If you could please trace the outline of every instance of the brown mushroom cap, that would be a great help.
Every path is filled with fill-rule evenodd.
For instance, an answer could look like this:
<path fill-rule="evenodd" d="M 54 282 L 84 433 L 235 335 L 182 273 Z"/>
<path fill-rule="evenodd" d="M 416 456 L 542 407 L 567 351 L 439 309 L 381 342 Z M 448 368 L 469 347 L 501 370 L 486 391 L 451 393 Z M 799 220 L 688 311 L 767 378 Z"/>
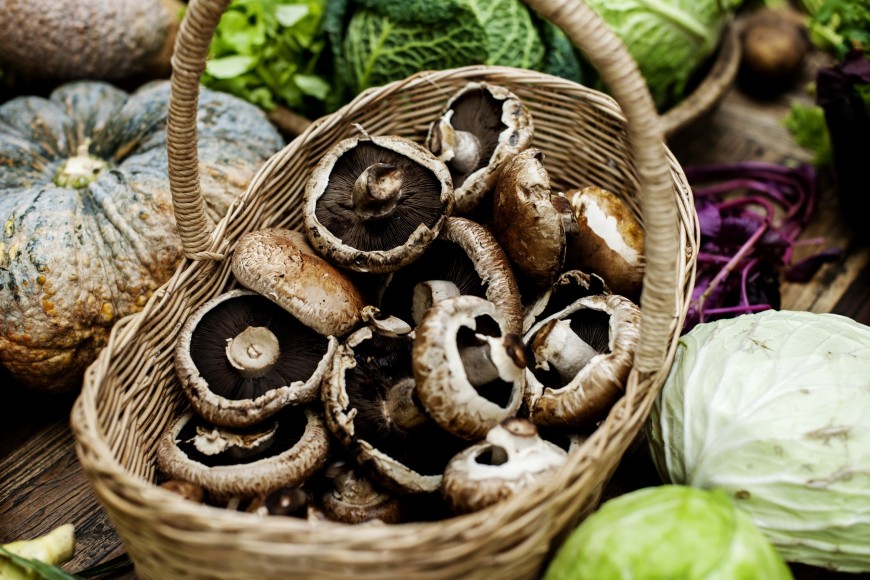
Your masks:
<path fill-rule="evenodd" d="M 568 453 L 558 446 L 540 437 L 534 424 L 525 419 L 511 418 L 487 432 L 486 440 L 470 447 L 451 459 L 445 471 L 441 487 L 442 493 L 453 510 L 458 513 L 477 511 L 507 498 L 544 480 L 565 463 Z"/>
<path fill-rule="evenodd" d="M 268 298 L 289 312 L 302 323 L 323 335 L 343 336 L 359 323 L 361 310 L 365 302 L 361 294 L 346 276 L 314 252 L 301 232 L 278 228 L 268 228 L 251 232 L 241 237 L 233 254 L 232 265 L 233 274 L 242 285 Z"/>
<path fill-rule="evenodd" d="M 458 296 L 435 303 L 428 311 L 416 332 L 412 357 L 417 396 L 429 416 L 446 430 L 464 439 L 475 440 L 484 436 L 494 425 L 515 414 L 522 402 L 524 387 L 525 354 L 518 336 L 506 332 L 506 321 L 491 302 L 474 296 Z"/>
<path fill-rule="evenodd" d="M 432 280 L 444 280 L 457 284 L 460 294 L 475 295 L 486 299 L 494 304 L 505 320 L 507 332 L 521 334 L 522 308 L 519 291 L 510 262 L 498 242 L 486 227 L 465 218 L 449 217 L 438 238 L 422 256 L 413 263 L 390 275 L 381 292 L 380 302 L 383 310 L 410 321 L 412 308 L 412 290 L 417 283 Z"/>
<path fill-rule="evenodd" d="M 552 193 L 549 177 L 542 163 L 543 155 L 536 149 L 532 148 L 519 153 L 505 165 L 496 184 L 493 214 L 493 232 L 517 270 L 517 276 L 537 287 L 550 286 L 562 270 L 566 255 L 568 237 L 576 231 L 576 219 L 567 200 L 561 195 Z"/>
<path fill-rule="evenodd" d="M 315 250 L 339 266 L 357 271 L 380 273 L 394 271 L 418 258 L 437 236 L 453 206 L 453 188 L 448 168 L 426 149 L 407 139 L 396 136 L 369 136 L 365 134 L 341 141 L 324 155 L 314 170 L 305 190 L 304 217 L 307 236 Z"/>
<path fill-rule="evenodd" d="M 204 422 L 190 412 L 179 418 L 160 439 L 157 452 L 159 469 L 167 476 L 195 483 L 203 488 L 217 501 L 225 501 L 234 498 L 250 498 L 268 493 L 281 487 L 300 485 L 325 464 L 328 455 L 329 443 L 328 433 L 321 416 L 313 410 L 294 407 L 286 410 L 279 417 L 279 434 L 266 452 L 246 458 L 237 463 L 220 464 L 228 460 L 203 455 L 197 451 L 189 441 L 195 434 L 196 427 Z"/>
<path fill-rule="evenodd" d="M 332 483 L 331 487 L 320 495 L 320 507 L 329 519 L 346 523 L 355 524 L 373 520 L 380 520 L 386 523 L 398 523 L 402 518 L 402 507 L 399 498 L 376 485 L 352 464 L 336 460 L 325 469 L 325 477 Z"/>
<path fill-rule="evenodd" d="M 328 427 L 359 465 L 378 483 L 398 493 L 427 493 L 437 491 L 446 462 L 462 447 L 462 442 L 435 424 L 419 407 L 415 396 L 411 356 L 413 334 L 398 336 L 381 333 L 375 327 L 367 326 L 353 332 L 339 347 L 323 382 L 323 399 Z"/>
<path fill-rule="evenodd" d="M 455 211 L 459 213 L 472 212 L 493 187 L 500 172 L 507 161 L 530 145 L 534 132 L 531 114 L 517 97 L 506 88 L 481 82 L 468 83 L 449 100 L 442 115 L 430 126 L 425 146 L 448 165 L 453 182 L 456 201 Z"/>
<path fill-rule="evenodd" d="M 570 191 L 565 194 L 571 203 L 578 223 L 578 234 L 572 237 L 567 260 L 570 266 L 600 275 L 614 293 L 636 300 L 640 293 L 644 271 L 644 257 L 645 234 L 639 221 L 625 202 L 609 191 L 593 186 Z"/>
<path fill-rule="evenodd" d="M 254 292 L 239 289 L 224 293 L 205 303 L 192 314 L 181 329 L 175 351 L 175 369 L 180 384 L 193 408 L 210 423 L 230 427 L 249 426 L 264 420 L 289 405 L 311 402 L 318 398 L 321 381 L 338 345 L 336 338 L 323 336 L 305 326 L 276 304 Z M 253 362 L 256 372 L 244 369 L 249 360 Z M 267 358 L 273 362 L 264 366 L 258 360 Z M 272 356 L 276 348 L 281 353 L 276 357 Z M 245 353 L 253 356 L 240 360 Z"/>
<path fill-rule="evenodd" d="M 561 312 L 537 322 L 524 337 L 524 342 L 533 353 L 535 359 L 526 370 L 526 404 L 530 418 L 535 424 L 573 430 L 581 429 L 604 416 L 623 393 L 625 382 L 631 369 L 639 338 L 640 309 L 628 299 L 617 295 L 600 295 L 581 298 Z"/>

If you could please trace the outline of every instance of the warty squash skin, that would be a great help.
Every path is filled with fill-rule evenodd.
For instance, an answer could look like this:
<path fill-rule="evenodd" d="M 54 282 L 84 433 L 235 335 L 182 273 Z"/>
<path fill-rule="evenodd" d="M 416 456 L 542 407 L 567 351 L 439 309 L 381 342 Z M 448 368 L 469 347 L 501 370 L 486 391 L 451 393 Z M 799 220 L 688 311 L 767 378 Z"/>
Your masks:
<path fill-rule="evenodd" d="M 142 308 L 153 292 L 168 279 L 182 257 L 181 241 L 174 220 L 168 177 L 165 126 L 169 89 L 167 81 L 156 81 L 130 95 L 110 85 L 97 82 L 68 83 L 57 89 L 49 98 L 19 97 L 0 106 L 0 362 L 23 384 L 40 390 L 59 391 L 77 388 L 85 368 L 105 344 L 113 322 Z M 198 145 L 202 188 L 211 220 L 220 219 L 266 159 L 283 146 L 281 137 L 256 107 L 229 95 L 202 89 L 198 117 Z M 76 182 L 64 177 L 67 160 L 86 150 L 98 173 L 84 178 L 92 182 L 80 188 L 57 184 Z"/>

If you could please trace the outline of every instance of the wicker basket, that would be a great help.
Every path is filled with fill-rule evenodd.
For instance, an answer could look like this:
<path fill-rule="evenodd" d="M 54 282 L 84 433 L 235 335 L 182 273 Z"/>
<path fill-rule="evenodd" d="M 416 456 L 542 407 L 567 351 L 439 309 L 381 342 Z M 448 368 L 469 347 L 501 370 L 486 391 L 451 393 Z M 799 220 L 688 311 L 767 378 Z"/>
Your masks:
<path fill-rule="evenodd" d="M 609 97 L 561 79 L 518 69 L 478 67 L 421 74 L 365 93 L 336 113 L 320 119 L 262 166 L 244 195 L 212 231 L 204 218 L 198 178 L 195 116 L 200 78 L 212 33 L 229 0 L 193 0 L 182 25 L 176 49 L 168 131 L 171 182 L 175 209 L 187 256 L 168 283 L 155 293 L 142 312 L 124 319 L 115 326 L 108 344 L 86 373 L 83 389 L 73 409 L 72 422 L 80 462 L 143 578 L 377 578 L 530 578 L 539 573 L 555 541 L 597 505 L 603 488 L 644 421 L 670 365 L 692 290 L 698 230 L 690 192 L 681 169 L 662 143 L 660 122 L 642 78 L 621 43 L 584 4 L 575 1 L 526 0 L 533 8 L 562 27 L 596 67 L 622 107 Z M 647 232 L 647 268 L 642 300 L 642 343 L 624 395 L 590 439 L 572 454 L 557 476 L 534 490 L 476 513 L 432 523 L 352 526 L 327 522 L 314 525 L 293 518 L 263 517 L 195 504 L 155 486 L 157 438 L 187 405 L 174 376 L 172 351 L 180 325 L 195 308 L 232 285 L 227 257 L 242 234 L 266 226 L 298 227 L 301 223 L 301 194 L 312 167 L 330 146 L 353 133 L 352 123 L 362 123 L 370 134 L 398 134 L 419 140 L 449 95 L 474 79 L 509 86 L 531 109 L 536 125 L 534 145 L 542 150 L 556 187 L 591 181 L 618 193 L 640 210 Z"/>

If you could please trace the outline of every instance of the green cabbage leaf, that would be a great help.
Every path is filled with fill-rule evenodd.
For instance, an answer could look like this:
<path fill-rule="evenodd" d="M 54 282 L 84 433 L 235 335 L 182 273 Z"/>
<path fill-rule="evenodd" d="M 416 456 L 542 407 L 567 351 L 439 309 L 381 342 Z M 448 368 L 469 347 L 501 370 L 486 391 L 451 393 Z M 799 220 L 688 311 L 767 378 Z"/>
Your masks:
<path fill-rule="evenodd" d="M 742 0 L 585 0 L 614 31 L 626 46 L 646 80 L 657 107 L 663 110 L 679 101 L 685 93 L 695 72 L 715 51 L 727 23 Z"/>
<path fill-rule="evenodd" d="M 745 513 L 741 512 L 725 492 L 700 490 L 684 486 L 666 485 L 637 490 L 607 501 L 575 530 L 559 549 L 546 572 L 543 580 L 613 579 L 654 580 L 669 579 L 692 580 L 780 580 L 793 578 L 782 558 Z"/>
<path fill-rule="evenodd" d="M 718 488 L 729 494 L 788 560 L 850 572 L 870 571 L 870 328 L 838 315 L 773 310 L 698 325 L 680 340 L 673 365 L 651 413 L 648 425 L 649 445 L 656 466 L 664 481 L 707 489 Z"/>

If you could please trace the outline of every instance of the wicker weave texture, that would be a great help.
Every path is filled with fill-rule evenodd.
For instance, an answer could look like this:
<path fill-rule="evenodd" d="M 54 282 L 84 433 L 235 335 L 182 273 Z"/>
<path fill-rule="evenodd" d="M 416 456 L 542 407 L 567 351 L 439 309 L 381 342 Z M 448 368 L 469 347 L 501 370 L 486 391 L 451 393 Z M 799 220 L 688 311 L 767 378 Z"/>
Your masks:
<path fill-rule="evenodd" d="M 80 461 L 143 578 L 494 578 L 532 578 L 538 573 L 555 540 L 596 506 L 604 485 L 644 422 L 672 359 L 693 283 L 698 227 L 690 192 L 681 169 L 663 145 L 658 120 L 642 80 L 624 49 L 585 6 L 575 2 L 551 4 L 542 0 L 529 1 L 570 33 L 583 29 L 598 58 L 591 59 L 623 106 L 603 94 L 558 78 L 516 69 L 481 67 L 422 73 L 391 85 L 367 91 L 337 113 L 318 120 L 261 168 L 246 192 L 212 231 L 198 216 L 195 125 L 196 83 L 203 66 L 187 51 L 188 45 L 208 40 L 227 0 L 195 0 L 190 6 L 176 49 L 169 136 L 172 187 L 179 224 L 183 231 L 188 257 L 142 311 L 117 323 L 106 347 L 88 371 L 71 419 Z M 538 488 L 477 513 L 430 523 L 345 525 L 326 522 L 313 525 L 289 518 L 266 518 L 193 504 L 155 486 L 157 438 L 188 405 L 174 376 L 172 351 L 180 326 L 195 308 L 232 286 L 227 257 L 242 234 L 264 227 L 300 227 L 303 190 L 313 167 L 328 148 L 353 133 L 356 122 L 371 134 L 397 134 L 420 141 L 448 97 L 472 80 L 505 85 L 522 99 L 532 113 L 536 127 L 534 145 L 545 153 L 545 164 L 557 189 L 593 182 L 620 195 L 640 213 L 647 229 L 648 262 L 642 306 L 642 343 L 649 345 L 629 379 L 626 392 L 591 438 L 572 454 L 558 475 Z"/>

